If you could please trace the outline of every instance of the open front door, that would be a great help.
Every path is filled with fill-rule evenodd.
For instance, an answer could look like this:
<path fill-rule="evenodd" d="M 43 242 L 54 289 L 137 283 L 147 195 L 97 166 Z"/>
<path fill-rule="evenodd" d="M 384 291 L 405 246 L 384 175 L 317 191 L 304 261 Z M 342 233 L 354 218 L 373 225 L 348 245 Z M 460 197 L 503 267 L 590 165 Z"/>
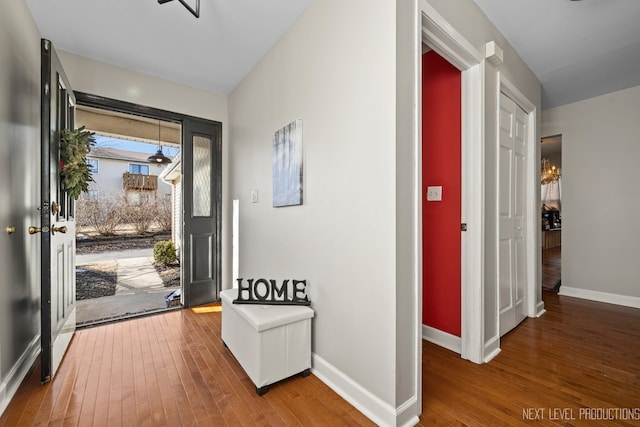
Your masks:
<path fill-rule="evenodd" d="M 74 200 L 60 189 L 60 170 L 59 151 L 60 133 L 62 129 L 72 129 L 74 125 L 74 112 L 75 98 L 57 55 L 50 41 L 42 40 L 41 116 L 42 170 L 41 201 L 41 223 L 40 230 L 34 229 L 29 232 L 41 232 L 42 277 L 41 282 L 41 340 L 42 344 L 41 359 L 42 370 L 41 375 L 42 382 L 50 381 L 57 371 L 75 330 L 75 237 Z"/>
<path fill-rule="evenodd" d="M 183 122 L 183 171 L 184 249 L 182 253 L 184 305 L 188 307 L 217 301 L 219 297 L 221 275 L 220 271 L 221 263 L 221 149 L 221 123 L 187 117 Z"/>

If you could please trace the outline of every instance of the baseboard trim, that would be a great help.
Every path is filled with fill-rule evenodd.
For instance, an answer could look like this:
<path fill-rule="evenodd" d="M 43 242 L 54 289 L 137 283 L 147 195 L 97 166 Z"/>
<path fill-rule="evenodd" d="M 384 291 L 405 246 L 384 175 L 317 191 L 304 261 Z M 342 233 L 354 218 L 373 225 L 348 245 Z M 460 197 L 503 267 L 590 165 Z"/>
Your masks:
<path fill-rule="evenodd" d="M 459 354 L 461 354 L 461 337 L 459 337 L 423 324 L 422 327 L 422 338 L 430 342 L 450 350 Z"/>
<path fill-rule="evenodd" d="M 544 306 L 544 301 L 540 301 L 537 305 L 536 309 L 536 313 L 535 317 L 538 318 L 542 316 L 542 315 L 546 313 L 545 304 Z"/>
<path fill-rule="evenodd" d="M 415 397 L 401 405 L 396 409 L 367 390 L 353 380 L 321 357 L 314 353 L 312 356 L 312 373 L 347 401 L 375 423 L 381 426 L 394 426 L 398 425 L 397 421 L 400 416 L 411 418 L 411 408 L 418 404 Z"/>
<path fill-rule="evenodd" d="M 485 343 L 484 354 L 485 354 L 484 363 L 488 363 L 494 358 L 501 352 L 500 343 L 500 338 L 496 333 L 496 336 L 487 342 Z"/>
<path fill-rule="evenodd" d="M 417 397 L 413 396 L 408 400 L 397 408 L 396 413 L 396 425 L 402 427 L 410 427 L 414 426 L 420 422 L 417 413 L 418 413 L 417 406 Z"/>
<path fill-rule="evenodd" d="M 600 302 L 636 308 L 640 308 L 640 298 L 638 297 L 628 296 L 591 290 L 569 287 L 562 285 L 559 291 L 559 295 L 580 298 Z"/>
<path fill-rule="evenodd" d="M 7 375 L 5 380 L 0 383 L 0 415 L 3 414 L 29 370 L 35 362 L 40 352 L 40 335 L 37 335 L 30 343 L 19 359 L 14 365 Z"/>

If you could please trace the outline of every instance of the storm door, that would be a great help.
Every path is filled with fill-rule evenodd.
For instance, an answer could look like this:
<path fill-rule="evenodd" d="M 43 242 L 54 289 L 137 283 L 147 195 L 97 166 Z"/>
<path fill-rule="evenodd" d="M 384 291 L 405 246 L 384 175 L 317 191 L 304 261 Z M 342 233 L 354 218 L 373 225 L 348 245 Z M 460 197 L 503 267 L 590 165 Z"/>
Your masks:
<path fill-rule="evenodd" d="M 184 269 L 183 289 L 184 295 L 184 305 L 188 307 L 218 301 L 219 297 L 221 274 L 220 270 L 221 262 L 221 163 L 221 123 L 191 118 L 184 118 L 183 123 L 183 171 L 184 247 L 182 264 Z"/>

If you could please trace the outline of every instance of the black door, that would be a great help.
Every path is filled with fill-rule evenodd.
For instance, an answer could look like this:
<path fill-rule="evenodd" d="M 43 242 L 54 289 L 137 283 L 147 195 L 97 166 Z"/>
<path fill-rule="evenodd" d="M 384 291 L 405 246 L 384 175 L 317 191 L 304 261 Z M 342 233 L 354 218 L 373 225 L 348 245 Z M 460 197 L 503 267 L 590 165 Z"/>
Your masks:
<path fill-rule="evenodd" d="M 41 223 L 39 229 L 32 227 L 31 233 L 41 233 L 41 259 L 42 263 L 41 278 L 41 381 L 46 382 L 51 380 L 61 362 L 75 330 L 75 227 L 73 198 L 69 197 L 60 187 L 60 160 L 59 156 L 60 134 L 63 129 L 72 129 L 74 124 L 75 97 L 58 57 L 50 41 L 41 40 L 41 146 Z"/>
<path fill-rule="evenodd" d="M 183 290 L 185 307 L 194 306 L 217 301 L 219 297 L 221 274 L 220 270 L 221 262 L 221 164 L 222 129 L 220 123 L 186 117 L 183 121 L 183 174 L 184 250 L 182 256 L 184 269 Z"/>

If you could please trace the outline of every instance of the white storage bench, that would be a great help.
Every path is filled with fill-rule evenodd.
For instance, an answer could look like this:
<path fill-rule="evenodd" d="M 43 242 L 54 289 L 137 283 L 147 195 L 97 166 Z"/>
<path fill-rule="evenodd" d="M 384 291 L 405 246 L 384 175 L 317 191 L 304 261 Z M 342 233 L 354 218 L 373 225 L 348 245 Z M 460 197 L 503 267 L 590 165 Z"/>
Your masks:
<path fill-rule="evenodd" d="M 233 304 L 233 300 L 237 298 L 237 288 L 219 292 L 222 302 L 222 341 L 233 354 L 255 385 L 258 395 L 263 395 L 273 383 L 297 374 L 306 376 L 310 373 L 311 363 L 311 320 L 315 314 L 312 308 L 305 306 L 277 305 Z"/>

